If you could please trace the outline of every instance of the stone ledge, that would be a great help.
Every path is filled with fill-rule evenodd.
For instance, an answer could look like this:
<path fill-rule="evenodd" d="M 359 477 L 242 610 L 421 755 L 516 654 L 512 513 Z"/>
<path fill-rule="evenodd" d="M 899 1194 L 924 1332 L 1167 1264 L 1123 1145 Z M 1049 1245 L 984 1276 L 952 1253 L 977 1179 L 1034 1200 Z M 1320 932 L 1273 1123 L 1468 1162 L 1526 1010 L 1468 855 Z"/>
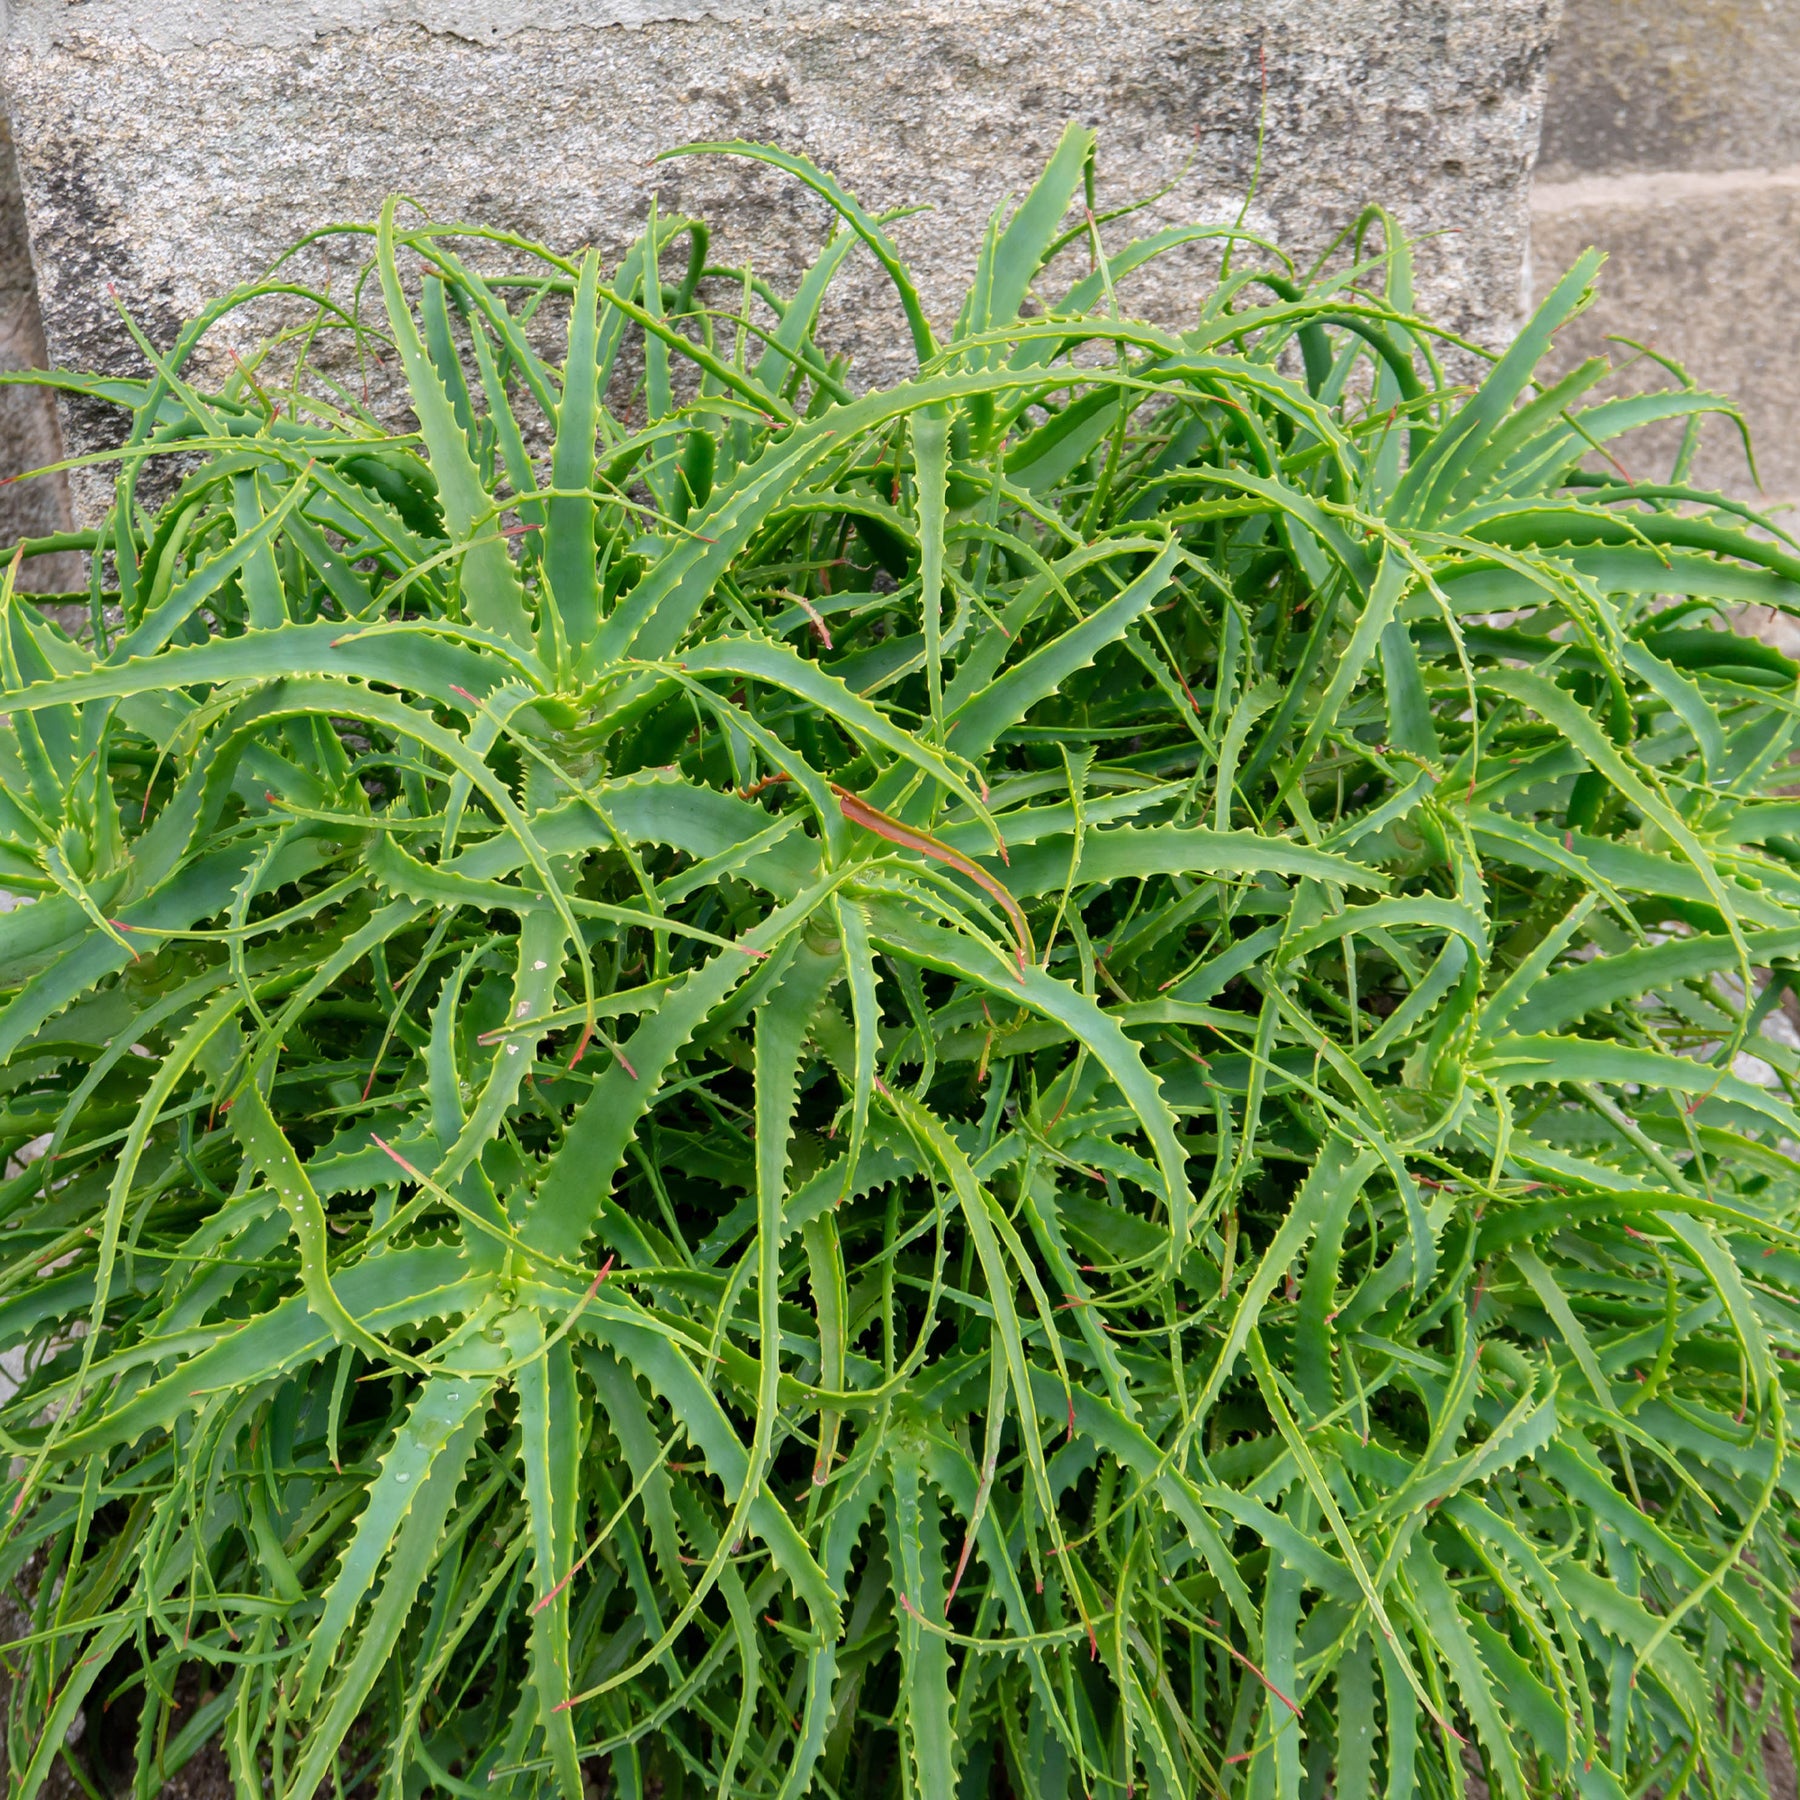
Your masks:
<path fill-rule="evenodd" d="M 1534 220 L 1596 210 L 1610 212 L 1706 202 L 1749 194 L 1766 194 L 1800 189 L 1800 165 L 1779 168 L 1714 171 L 1660 171 L 1623 175 L 1586 177 L 1564 182 L 1537 182 L 1532 189 L 1531 210 Z"/>

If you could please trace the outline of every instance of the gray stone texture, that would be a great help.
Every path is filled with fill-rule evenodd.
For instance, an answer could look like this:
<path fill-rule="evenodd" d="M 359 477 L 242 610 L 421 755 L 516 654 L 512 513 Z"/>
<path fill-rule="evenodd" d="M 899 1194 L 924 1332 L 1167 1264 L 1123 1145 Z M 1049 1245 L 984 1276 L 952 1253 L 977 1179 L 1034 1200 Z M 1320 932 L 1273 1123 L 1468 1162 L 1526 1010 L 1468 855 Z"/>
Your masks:
<path fill-rule="evenodd" d="M 1608 253 L 1598 304 L 1559 340 L 1565 362 L 1604 348 L 1609 333 L 1640 339 L 1686 366 L 1701 384 L 1734 394 L 1753 429 L 1761 488 L 1729 431 L 1713 427 L 1695 473 L 1707 485 L 1777 505 L 1800 502 L 1800 372 L 1792 353 L 1792 321 L 1800 304 L 1800 5 L 1779 0 L 1568 0 L 1549 75 L 1533 222 L 1533 286 L 1541 294 L 1580 249 L 1595 244 Z M 1652 468 L 1669 444 L 1650 439 L 1636 453 Z"/>
<path fill-rule="evenodd" d="M 1594 174 L 1771 167 L 1800 162 L 1800 8 L 1790 0 L 1567 0 L 1550 73 L 1539 163 L 1539 179 L 1554 185 Z"/>
<path fill-rule="evenodd" d="M 0 116 L 0 372 L 44 367 L 46 354 L 14 151 L 4 118 Z M 62 450 L 55 408 L 47 391 L 29 386 L 0 385 L 0 475 L 18 477 L 61 460 Z M 42 537 L 70 529 L 69 485 L 60 475 L 12 481 L 0 489 L 0 545 L 8 545 L 23 537 Z M 22 566 L 19 586 L 30 591 L 60 590 L 85 583 L 83 560 L 67 553 L 33 559 Z"/>
<path fill-rule="evenodd" d="M 769 0 L 101 0 L 10 0 L 8 34 L 17 45 L 42 50 L 70 32 L 92 29 L 97 14 L 109 33 L 128 33 L 159 50 L 207 47 L 223 43 L 293 46 L 338 30 L 365 31 L 381 26 L 412 25 L 474 43 L 494 43 L 521 31 L 621 25 L 632 28 L 672 21 L 761 17 Z M 89 15 L 70 20 L 69 7 L 89 6 Z"/>
<path fill-rule="evenodd" d="M 650 165 L 655 152 L 692 139 L 743 136 L 807 152 L 875 207 L 924 202 L 934 209 L 893 227 L 935 317 L 952 316 L 988 210 L 1030 181 L 1071 117 L 1101 128 L 1103 205 L 1175 182 L 1146 220 L 1235 217 L 1255 169 L 1259 118 L 1266 118 L 1262 173 L 1248 220 L 1307 254 L 1321 248 L 1372 199 L 1430 238 L 1420 249 L 1423 300 L 1457 330 L 1495 341 L 1515 322 L 1529 227 L 1526 198 L 1556 0 L 1167 0 L 895 0 L 773 0 L 625 30 L 593 20 L 700 8 L 673 0 L 502 0 L 492 8 L 408 0 L 248 0 L 228 8 L 219 0 L 30 0 L 13 8 L 5 69 L 49 346 L 61 363 L 116 371 L 142 367 L 108 300 L 109 283 L 160 343 L 209 296 L 258 273 L 299 233 L 332 220 L 371 218 L 389 190 L 409 193 L 435 216 L 483 219 L 571 249 L 590 242 L 614 256 L 641 226 L 649 200 L 718 221 L 715 259 L 751 258 L 777 281 L 791 277 L 824 234 L 826 210 L 785 178 L 719 158 Z M 905 368 L 897 314 L 865 262 L 828 324 L 865 382 Z M 1187 313 L 1216 260 L 1197 253 L 1138 286 L 1133 304 L 1172 321 Z M 296 266 L 347 290 L 352 246 Z M 94 442 L 101 424 L 80 410 L 66 417 L 74 441 Z"/>
<path fill-rule="evenodd" d="M 1800 184 L 1751 180 L 1694 191 L 1679 183 L 1647 184 L 1621 197 L 1603 181 L 1553 192 L 1555 210 L 1539 210 L 1533 222 L 1535 279 L 1544 289 L 1584 248 L 1595 243 L 1608 253 L 1595 306 L 1558 336 L 1558 358 L 1565 365 L 1600 352 L 1624 361 L 1633 352 L 1605 340 L 1616 333 L 1676 358 L 1701 384 L 1736 398 L 1752 430 L 1760 492 L 1735 428 L 1720 420 L 1709 421 L 1692 477 L 1705 487 L 1783 507 L 1800 500 L 1800 370 L 1794 355 L 1792 319 L 1800 299 Z M 1665 472 L 1678 432 L 1640 433 L 1619 449 L 1634 476 Z M 1645 361 L 1627 372 L 1627 381 L 1662 384 L 1664 372 Z"/>

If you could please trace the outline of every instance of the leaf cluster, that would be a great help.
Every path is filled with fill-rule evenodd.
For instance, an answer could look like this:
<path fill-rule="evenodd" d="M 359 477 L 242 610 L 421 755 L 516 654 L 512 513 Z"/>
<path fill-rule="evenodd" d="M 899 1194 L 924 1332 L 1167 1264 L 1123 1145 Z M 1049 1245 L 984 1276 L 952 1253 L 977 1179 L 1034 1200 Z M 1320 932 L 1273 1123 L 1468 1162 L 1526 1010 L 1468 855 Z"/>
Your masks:
<path fill-rule="evenodd" d="M 802 158 L 735 144 L 823 194 L 840 223 L 792 294 L 714 261 L 702 222 L 655 216 L 620 266 L 385 208 L 352 299 L 310 291 L 291 265 L 213 305 L 136 378 L 43 377 L 123 410 L 83 634 L 0 588 L 0 885 L 28 901 L 0 919 L 0 1347 L 7 1355 L 2 1576 L 23 1596 L 8 1719 L 12 1792 L 31 1800 L 54 1767 L 146 1797 L 213 1741 L 244 1795 L 624 1795 L 1459 1796 L 1473 1766 L 1497 1796 L 1763 1793 L 1761 1739 L 1793 1721 L 1794 1484 L 1784 1407 L 1800 1337 L 1800 1060 L 1789 1024 L 1800 939 L 1800 801 L 1785 798 L 1800 670 L 1729 626 L 1738 607 L 1800 604 L 1800 554 L 1768 523 L 1685 482 L 1702 421 L 1734 409 L 1686 381 L 1618 394 L 1603 361 L 1540 378 L 1552 333 L 1587 302 L 1598 259 L 1584 258 L 1472 386 L 1473 352 L 1417 316 L 1407 241 L 1375 210 L 1309 271 L 1233 227 L 1132 230 L 1093 211 L 1093 135 L 1072 127 L 1032 192 L 992 220 L 953 328 L 929 320 L 884 222 Z M 861 393 L 817 334 L 831 280 L 853 254 L 887 270 L 918 352 L 913 379 Z M 1211 240 L 1220 274 L 1179 331 L 1124 310 L 1135 269 Z M 298 318 L 209 385 L 207 345 L 240 308 L 273 301 Z M 1679 440 L 1669 480 L 1631 479 L 1620 439 L 1653 425 Z M 367 369 L 406 393 L 404 431 L 364 396 Z"/>

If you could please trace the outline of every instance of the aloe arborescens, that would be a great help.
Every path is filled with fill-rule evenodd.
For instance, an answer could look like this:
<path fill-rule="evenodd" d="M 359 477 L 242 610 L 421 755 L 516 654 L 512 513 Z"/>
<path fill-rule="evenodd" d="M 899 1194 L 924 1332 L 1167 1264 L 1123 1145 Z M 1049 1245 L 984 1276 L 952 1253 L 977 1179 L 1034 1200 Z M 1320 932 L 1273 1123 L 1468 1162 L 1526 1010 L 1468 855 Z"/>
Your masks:
<path fill-rule="evenodd" d="M 1472 1758 L 1497 1796 L 1759 1791 L 1761 1737 L 1792 1714 L 1787 1362 L 1800 1345 L 1795 1056 L 1769 1037 L 1800 943 L 1800 804 L 1777 798 L 1798 716 L 1794 665 L 1723 627 L 1732 607 L 1800 601 L 1789 543 L 1682 478 L 1700 420 L 1729 406 L 1689 387 L 1595 399 L 1605 366 L 1534 374 L 1596 273 L 1584 259 L 1472 390 L 1445 379 L 1399 234 L 1375 213 L 1313 272 L 1217 227 L 1151 234 L 1076 210 L 1093 143 L 1072 129 L 1033 192 L 990 227 L 953 331 L 933 327 L 881 222 L 801 160 L 740 145 L 822 192 L 842 223 L 791 297 L 711 261 L 702 224 L 657 218 L 622 264 L 382 215 L 362 317 L 282 273 L 211 308 L 136 379 L 53 378 L 128 412 L 86 633 L 74 638 L 5 589 L 0 884 L 35 900 L 0 924 L 5 1143 L 0 1327 L 24 1376 L 0 1417 L 11 1470 L 3 1566 L 28 1604 L 10 1697 L 12 1782 L 29 1796 L 59 1757 L 148 1793 L 215 1739 L 242 1794 L 581 1795 L 584 1770 L 626 1795 L 1320 1795 L 1460 1794 Z M 844 258 L 872 253 L 891 274 L 919 353 L 915 379 L 859 394 L 814 331 Z M 1181 331 L 1128 316 L 1133 270 L 1208 236 L 1233 252 Z M 274 291 L 309 316 L 205 390 L 196 353 L 229 310 Z M 1682 437 L 1670 481 L 1632 482 L 1608 446 L 1658 420 Z M 416 431 L 389 430 L 341 375 L 361 355 L 403 379 Z"/>

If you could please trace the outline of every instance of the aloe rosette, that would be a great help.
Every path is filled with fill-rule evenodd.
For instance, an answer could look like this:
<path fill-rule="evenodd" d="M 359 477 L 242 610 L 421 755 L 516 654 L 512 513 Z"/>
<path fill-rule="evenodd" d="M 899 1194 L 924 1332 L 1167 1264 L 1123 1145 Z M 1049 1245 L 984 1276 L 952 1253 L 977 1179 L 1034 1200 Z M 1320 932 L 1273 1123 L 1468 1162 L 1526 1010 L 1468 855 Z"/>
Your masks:
<path fill-rule="evenodd" d="M 530 1794 L 913 1795 L 1452 1795 L 1477 1763 L 1495 1795 L 1762 1792 L 1761 1739 L 1793 1721 L 1788 1366 L 1800 1345 L 1791 984 L 1800 937 L 1800 802 L 1780 797 L 1800 705 L 1792 662 L 1728 628 L 1737 607 L 1800 602 L 1800 557 L 1779 530 L 1684 479 L 1702 421 L 1733 409 L 1687 382 L 1605 398 L 1606 364 L 1537 372 L 1596 275 L 1584 258 L 1475 385 L 1444 374 L 1479 358 L 1416 315 L 1407 242 L 1373 211 L 1313 270 L 1222 226 L 1152 232 L 1091 210 L 1092 134 L 1071 128 L 1035 189 L 990 225 L 953 330 L 930 322 L 885 224 L 803 159 L 739 144 L 829 200 L 840 225 L 791 295 L 714 261 L 699 221 L 656 217 L 621 264 L 383 212 L 359 312 L 282 270 L 210 308 L 136 378 L 42 377 L 124 412 L 84 633 L 4 587 L 0 885 L 29 900 L 0 923 L 4 1403 L 6 1574 L 21 1596 L 8 1727 L 14 1791 L 34 1795 L 56 1764 L 148 1794 L 215 1742 L 243 1794 Z M 862 393 L 815 333 L 833 276 L 867 254 L 892 277 L 918 356 L 913 379 Z M 1210 240 L 1222 267 L 1182 330 L 1127 313 L 1133 271 Z M 206 386 L 209 338 L 251 301 L 299 320 Z M 1675 435 L 1670 479 L 1632 480 L 1617 440 L 1649 424 Z M 357 362 L 405 392 L 399 423 L 364 402 Z"/>

